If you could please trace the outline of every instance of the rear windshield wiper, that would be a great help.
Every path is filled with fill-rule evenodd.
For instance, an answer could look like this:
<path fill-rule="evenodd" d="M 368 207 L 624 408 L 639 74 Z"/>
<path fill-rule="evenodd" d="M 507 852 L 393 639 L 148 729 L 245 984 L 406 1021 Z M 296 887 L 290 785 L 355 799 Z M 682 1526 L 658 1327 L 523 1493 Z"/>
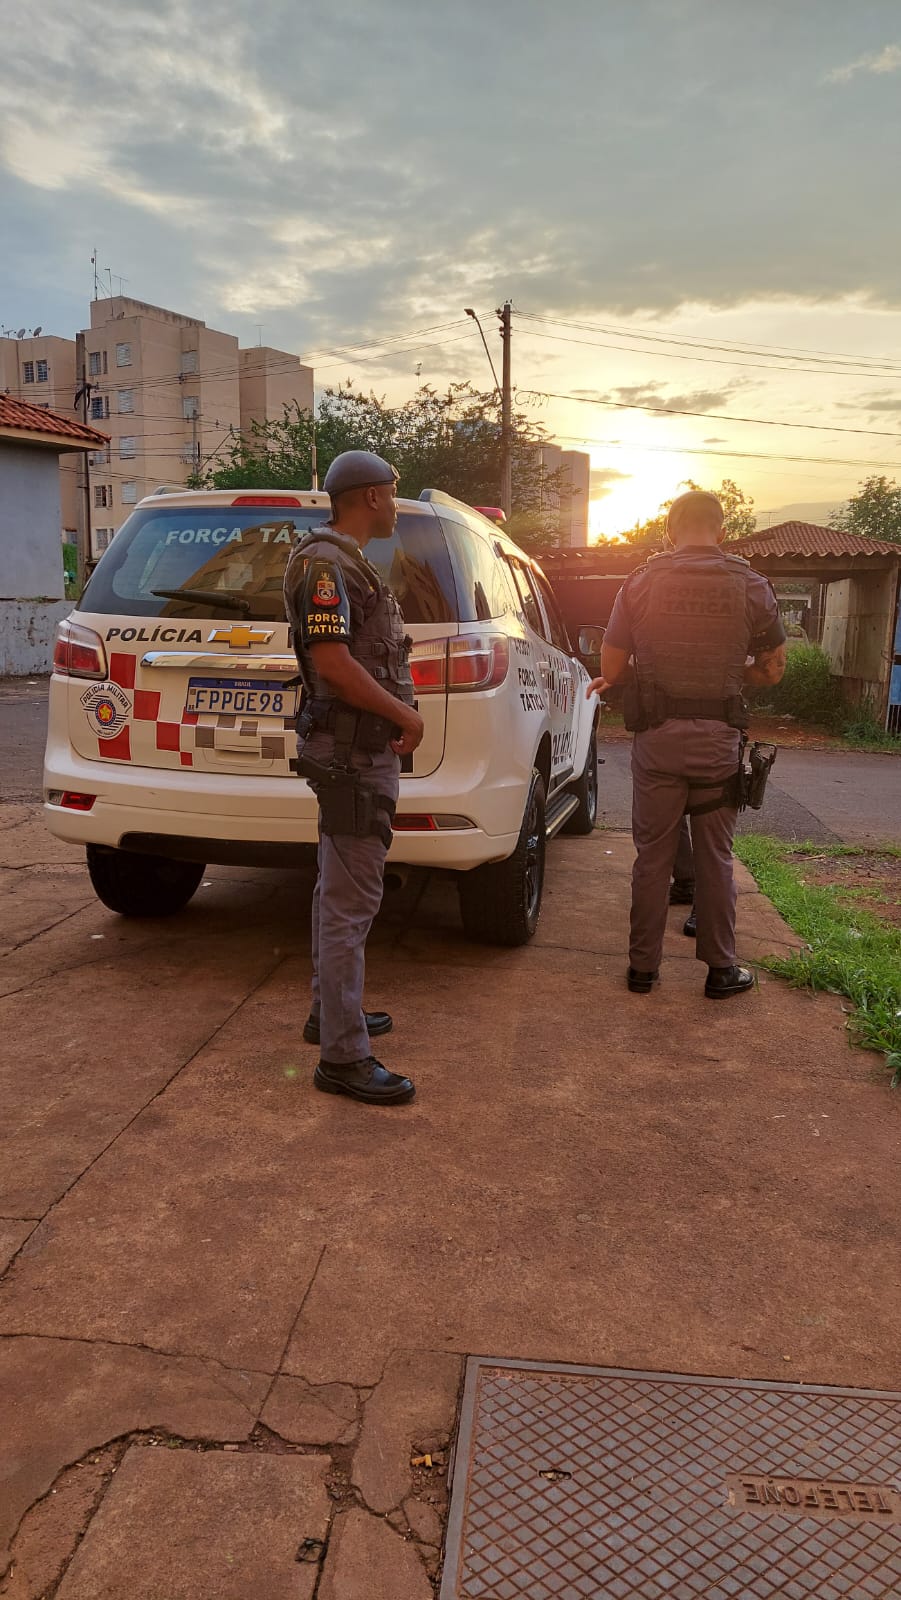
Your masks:
<path fill-rule="evenodd" d="M 184 588 L 177 590 L 167 589 L 150 591 L 156 597 L 185 601 L 189 603 L 208 603 L 212 606 L 218 604 L 223 609 L 229 609 L 248 614 L 251 608 L 250 603 L 245 597 L 223 591 L 210 591 L 188 588 Z"/>

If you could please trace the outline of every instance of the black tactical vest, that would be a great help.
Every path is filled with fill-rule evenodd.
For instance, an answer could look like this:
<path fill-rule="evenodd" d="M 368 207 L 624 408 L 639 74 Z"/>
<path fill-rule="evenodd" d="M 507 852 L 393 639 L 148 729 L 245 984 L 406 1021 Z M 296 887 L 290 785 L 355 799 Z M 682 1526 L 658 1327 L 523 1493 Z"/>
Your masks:
<path fill-rule="evenodd" d="M 350 540 L 325 527 L 312 530 L 296 543 L 289 559 L 289 567 L 298 561 L 305 566 L 312 558 L 324 558 L 344 569 L 358 588 L 361 576 L 367 586 L 362 626 L 352 630 L 348 643 L 349 652 L 387 691 L 408 705 L 414 703 L 414 688 L 409 663 L 409 645 L 398 600 L 360 549 L 349 550 Z M 305 688 L 310 698 L 319 703 L 339 699 L 332 686 L 316 672 L 309 650 L 303 647 L 298 627 L 292 627 L 293 642 Z M 291 584 L 296 593 L 301 586 Z"/>
<path fill-rule="evenodd" d="M 744 559 L 713 548 L 696 547 L 656 555 L 628 581 L 628 601 L 632 630 L 634 663 L 641 703 L 652 726 L 670 716 L 707 716 L 738 724 L 744 669 L 752 636 L 748 599 L 750 566 Z"/>

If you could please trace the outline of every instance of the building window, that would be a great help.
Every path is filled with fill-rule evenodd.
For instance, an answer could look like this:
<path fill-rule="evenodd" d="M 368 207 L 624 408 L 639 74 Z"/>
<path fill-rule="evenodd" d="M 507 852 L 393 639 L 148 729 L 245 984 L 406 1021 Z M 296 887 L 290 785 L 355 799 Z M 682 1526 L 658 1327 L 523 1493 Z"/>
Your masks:
<path fill-rule="evenodd" d="M 134 391 L 131 389 L 120 389 L 118 392 L 118 411 L 121 413 L 134 413 Z"/>
<path fill-rule="evenodd" d="M 110 451 L 107 449 L 95 452 L 90 457 L 90 467 L 95 468 L 110 465 Z"/>
<path fill-rule="evenodd" d="M 122 436 L 119 441 L 119 460 L 125 460 L 134 459 L 137 453 L 135 436 Z"/>
<path fill-rule="evenodd" d="M 103 420 L 109 416 L 109 399 L 105 396 L 96 396 L 91 399 L 90 412 L 92 420 Z"/>
<path fill-rule="evenodd" d="M 183 405 L 183 416 L 186 420 L 190 420 L 199 415 L 198 396 L 183 396 L 182 407 Z"/>
<path fill-rule="evenodd" d="M 101 553 L 106 550 L 110 542 L 112 536 L 113 530 L 109 528 L 98 528 L 94 530 L 96 550 Z"/>
<path fill-rule="evenodd" d="M 190 374 L 194 374 L 198 372 L 198 351 L 195 349 L 182 352 L 181 359 L 181 373 L 186 375 Z"/>
<path fill-rule="evenodd" d="M 36 381 L 39 383 L 48 382 L 48 364 L 46 360 L 36 360 Z"/>
<path fill-rule="evenodd" d="M 124 504 L 135 504 L 137 500 L 137 483 L 134 479 L 122 482 L 121 489 L 121 499 Z"/>
<path fill-rule="evenodd" d="M 108 360 L 106 351 L 89 352 L 89 375 L 94 376 L 105 375 L 108 371 Z"/>
<path fill-rule="evenodd" d="M 95 508 L 107 508 L 112 506 L 112 486 L 99 484 L 94 486 L 94 504 Z"/>
<path fill-rule="evenodd" d="M 25 384 L 33 384 L 35 380 L 34 369 L 34 362 L 27 361 L 23 363 L 23 380 Z"/>
<path fill-rule="evenodd" d="M 183 463 L 194 467 L 198 467 L 200 463 L 200 450 L 199 443 L 196 447 L 192 444 L 187 444 L 183 446 L 181 456 Z"/>
<path fill-rule="evenodd" d="M 116 345 L 116 363 L 117 367 L 124 367 L 132 364 L 132 348 L 130 343 L 122 343 Z"/>

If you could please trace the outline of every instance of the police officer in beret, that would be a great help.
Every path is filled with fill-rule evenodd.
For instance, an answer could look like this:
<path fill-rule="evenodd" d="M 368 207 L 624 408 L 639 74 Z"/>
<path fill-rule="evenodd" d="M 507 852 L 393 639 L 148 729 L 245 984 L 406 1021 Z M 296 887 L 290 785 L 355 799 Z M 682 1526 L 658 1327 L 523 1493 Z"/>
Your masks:
<path fill-rule="evenodd" d="M 285 603 L 305 694 L 298 726 L 298 772 L 309 781 L 320 807 L 319 871 L 313 902 L 313 999 L 303 1038 L 322 1049 L 313 1082 L 318 1089 L 372 1104 L 397 1105 L 413 1099 L 413 1082 L 386 1069 L 371 1053 L 370 1037 L 390 1032 L 393 1024 L 387 1012 L 363 1012 L 365 941 L 382 899 L 384 867 L 399 788 L 400 758 L 416 750 L 423 737 L 423 721 L 415 707 L 408 646 L 398 602 L 364 552 L 370 541 L 390 538 L 396 525 L 396 470 L 377 454 L 353 450 L 336 457 L 323 480 L 331 501 L 331 521 L 301 537 L 291 553 L 285 574 Z"/>
<path fill-rule="evenodd" d="M 675 499 L 666 520 L 670 551 L 656 555 L 630 576 L 617 596 L 602 646 L 602 678 L 589 685 L 589 693 L 626 677 L 630 658 L 633 665 L 624 696 L 625 725 L 633 730 L 633 838 L 637 853 L 633 871 L 628 989 L 647 994 L 658 980 L 671 879 L 685 814 L 690 815 L 697 916 L 697 957 L 708 965 L 704 994 L 717 1000 L 744 993 L 753 986 L 753 973 L 736 963 L 732 844 L 737 815 L 734 781 L 748 715 L 742 686 L 778 684 L 785 669 L 785 635 L 772 586 L 744 560 L 723 550 L 724 520 L 721 504 L 713 494 L 693 490 Z"/>

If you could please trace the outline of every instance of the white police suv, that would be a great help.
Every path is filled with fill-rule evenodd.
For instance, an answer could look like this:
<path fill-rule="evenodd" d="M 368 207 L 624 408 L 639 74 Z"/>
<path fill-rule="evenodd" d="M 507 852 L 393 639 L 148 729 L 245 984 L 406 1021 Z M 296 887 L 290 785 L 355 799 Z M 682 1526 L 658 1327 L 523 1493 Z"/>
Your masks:
<path fill-rule="evenodd" d="M 286 684 L 297 672 L 282 602 L 283 571 L 296 535 L 328 519 L 328 498 L 320 492 L 178 492 L 152 494 L 136 507 L 96 566 L 77 611 L 61 624 L 55 649 L 44 777 L 44 810 L 50 830 L 60 838 L 85 844 L 92 885 L 105 905 L 126 916 L 176 913 L 192 898 L 207 863 L 275 865 L 303 859 L 317 840 L 317 807 L 309 787 L 290 772 L 299 692 Z M 438 491 L 425 491 L 419 501 L 400 501 L 393 539 L 372 542 L 366 550 L 398 597 L 413 644 L 412 670 L 426 735 L 403 774 L 390 861 L 457 872 L 464 931 L 474 939 L 515 946 L 532 937 L 540 912 L 547 838 L 559 830 L 590 833 L 597 813 L 597 698 L 586 699 L 587 672 L 574 656 L 553 595 L 541 569 L 487 518 Z"/>

